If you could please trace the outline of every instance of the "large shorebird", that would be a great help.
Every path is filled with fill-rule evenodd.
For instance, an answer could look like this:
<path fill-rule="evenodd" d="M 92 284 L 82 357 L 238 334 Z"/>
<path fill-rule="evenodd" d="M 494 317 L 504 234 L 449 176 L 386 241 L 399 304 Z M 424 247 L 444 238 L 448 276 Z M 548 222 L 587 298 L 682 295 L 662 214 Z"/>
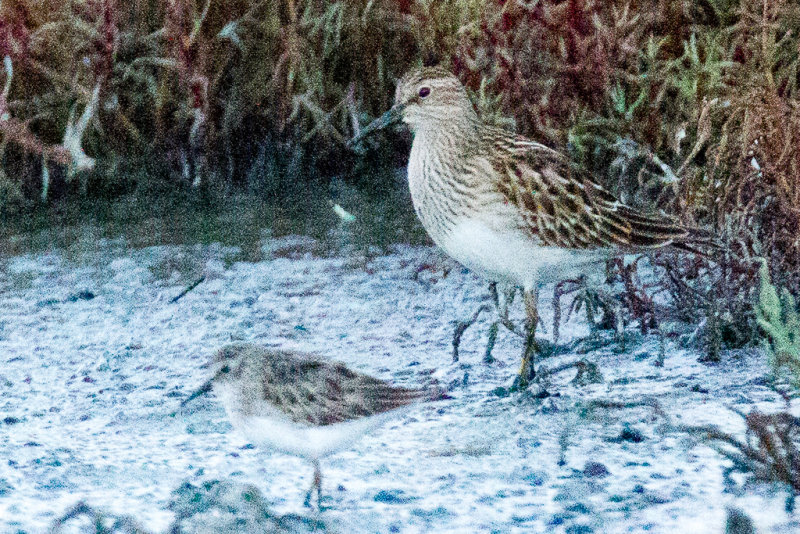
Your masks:
<path fill-rule="evenodd" d="M 562 153 L 527 138 L 483 123 L 476 113 L 463 85 L 451 72 L 439 67 L 422 67 L 407 73 L 397 84 L 394 107 L 362 130 L 351 146 L 370 133 L 402 120 L 412 129 L 413 141 L 408 166 L 408 180 L 415 211 L 434 242 L 461 264 L 493 281 L 522 288 L 527 311 L 525 347 L 515 386 L 524 389 L 535 375 L 532 357 L 536 351 L 537 297 L 541 285 L 579 276 L 602 267 L 604 260 L 621 253 L 632 253 L 668 246 L 694 251 L 692 244 L 709 241 L 699 233 L 664 217 L 644 214 L 624 204 L 595 182 Z"/>

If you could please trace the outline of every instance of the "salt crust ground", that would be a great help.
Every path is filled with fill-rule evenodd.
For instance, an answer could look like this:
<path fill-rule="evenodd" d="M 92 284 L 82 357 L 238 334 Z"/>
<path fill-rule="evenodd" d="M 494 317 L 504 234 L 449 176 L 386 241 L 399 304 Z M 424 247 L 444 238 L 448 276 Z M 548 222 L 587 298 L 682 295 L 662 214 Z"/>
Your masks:
<path fill-rule="evenodd" d="M 540 401 L 524 395 L 494 396 L 491 390 L 512 380 L 520 349 L 520 340 L 502 331 L 495 352 L 500 362 L 488 366 L 481 363 L 489 316 L 464 335 L 461 367 L 451 364 L 450 342 L 454 319 L 466 318 L 488 295 L 485 283 L 459 267 L 443 277 L 441 256 L 432 248 L 400 246 L 370 259 L 314 256 L 314 241 L 298 237 L 264 240 L 265 262 L 235 262 L 238 250 L 217 245 L 131 248 L 122 240 L 96 240 L 90 235 L 63 249 L 0 259 L 0 532 L 41 532 L 78 499 L 116 514 L 130 514 L 151 531 L 163 531 L 173 518 L 165 508 L 170 492 L 182 483 L 218 479 L 255 483 L 278 513 L 308 513 L 300 505 L 312 471 L 303 461 L 251 447 L 229 429 L 223 411 L 211 398 L 172 418 L 180 400 L 207 377 L 199 367 L 216 347 L 236 339 L 321 352 L 380 377 L 411 385 L 435 378 L 444 383 L 468 375 L 467 385 L 453 391 L 454 400 L 417 409 L 323 463 L 327 510 L 321 516 L 333 532 L 599 532 L 722 533 L 727 506 L 738 506 L 752 516 L 760 532 L 798 532 L 800 522 L 784 511 L 785 491 L 762 483 L 726 487 L 722 473 L 729 464 L 714 451 L 664 427 L 664 421 L 648 407 L 581 412 L 590 400 L 658 400 L 676 423 L 713 424 L 742 435 L 742 419 L 727 408 L 780 410 L 784 403 L 762 383 L 767 370 L 759 353 L 728 354 L 717 367 L 697 363 L 698 354 L 667 341 L 665 366 L 653 366 L 660 342 L 652 337 L 630 345 L 623 355 L 608 347 L 586 355 L 603 371 L 604 384 L 573 386 L 571 371 L 557 377 L 549 389 L 560 395 Z M 562 340 L 587 335 L 585 320 L 581 314 L 562 328 Z M 625 424 L 643 433 L 641 443 L 616 440 Z M 169 300 L 203 273 L 207 279 L 177 303 Z M 603 463 L 609 474 L 595 476 L 583 471 L 588 461 Z M 551 320 L 550 291 L 544 291 L 542 307 L 546 325 Z M 577 358 L 569 353 L 547 363 L 553 365 Z M 437 268 L 416 272 L 426 262 Z M 563 446 L 565 465 L 558 465 Z"/>

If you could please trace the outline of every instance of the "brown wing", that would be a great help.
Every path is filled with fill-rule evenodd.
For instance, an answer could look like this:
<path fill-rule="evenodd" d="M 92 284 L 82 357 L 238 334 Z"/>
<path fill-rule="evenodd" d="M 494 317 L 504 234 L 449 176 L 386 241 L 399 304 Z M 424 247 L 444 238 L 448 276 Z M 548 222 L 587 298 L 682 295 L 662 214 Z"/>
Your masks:
<path fill-rule="evenodd" d="M 544 245 L 576 249 L 614 248 L 621 249 L 655 248 L 671 244 L 678 245 L 689 238 L 690 231 L 664 218 L 646 215 L 623 204 L 607 191 L 591 181 L 579 171 L 561 154 L 545 146 L 520 137 L 512 141 L 497 136 L 492 143 L 493 149 L 507 156 L 492 159 L 500 178 L 500 189 L 509 202 L 517 206 L 528 231 Z"/>
<path fill-rule="evenodd" d="M 394 386 L 383 381 L 349 369 L 342 363 L 329 361 L 309 354 L 294 353 L 284 354 L 288 357 L 272 360 L 271 371 L 273 377 L 266 377 L 265 396 L 294 422 L 316 425 L 327 425 L 356 419 L 389 411 L 431 397 L 427 391 Z M 291 387 L 282 386 L 278 384 L 291 384 Z"/>

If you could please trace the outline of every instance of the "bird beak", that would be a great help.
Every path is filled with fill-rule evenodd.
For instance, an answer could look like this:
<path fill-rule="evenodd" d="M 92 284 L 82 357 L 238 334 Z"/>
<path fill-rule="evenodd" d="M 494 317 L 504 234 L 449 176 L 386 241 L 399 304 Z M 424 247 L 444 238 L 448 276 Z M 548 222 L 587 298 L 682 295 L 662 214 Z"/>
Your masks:
<path fill-rule="evenodd" d="M 387 127 L 399 122 L 402 118 L 402 114 L 406 104 L 396 104 L 389 110 L 380 117 L 376 119 L 364 128 L 353 138 L 347 143 L 348 148 L 352 149 L 358 146 L 362 140 L 376 131 Z"/>
<path fill-rule="evenodd" d="M 207 393 L 212 389 L 212 385 L 213 379 L 203 384 L 200 388 L 195 391 L 180 404 L 181 409 L 185 406 L 195 399 Z"/>

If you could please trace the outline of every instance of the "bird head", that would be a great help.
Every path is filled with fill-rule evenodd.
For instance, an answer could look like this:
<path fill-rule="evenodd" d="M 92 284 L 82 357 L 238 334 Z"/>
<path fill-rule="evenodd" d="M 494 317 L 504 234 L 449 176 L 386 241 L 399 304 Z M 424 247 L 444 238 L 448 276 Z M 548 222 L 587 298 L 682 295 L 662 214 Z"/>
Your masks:
<path fill-rule="evenodd" d="M 440 127 L 442 124 L 464 119 L 473 119 L 477 117 L 464 87 L 456 76 L 444 68 L 438 67 L 424 67 L 413 69 L 401 78 L 396 89 L 394 106 L 367 126 L 347 144 L 352 147 L 364 138 L 374 132 L 402 121 L 408 125 L 415 132 L 427 126 Z"/>
<path fill-rule="evenodd" d="M 248 362 L 252 359 L 251 350 L 245 345 L 227 345 L 216 352 L 209 362 L 200 367 L 211 370 L 211 378 L 202 385 L 181 403 L 181 407 L 185 406 L 195 399 L 209 392 L 215 387 L 230 385 L 234 383 L 246 370 Z"/>

